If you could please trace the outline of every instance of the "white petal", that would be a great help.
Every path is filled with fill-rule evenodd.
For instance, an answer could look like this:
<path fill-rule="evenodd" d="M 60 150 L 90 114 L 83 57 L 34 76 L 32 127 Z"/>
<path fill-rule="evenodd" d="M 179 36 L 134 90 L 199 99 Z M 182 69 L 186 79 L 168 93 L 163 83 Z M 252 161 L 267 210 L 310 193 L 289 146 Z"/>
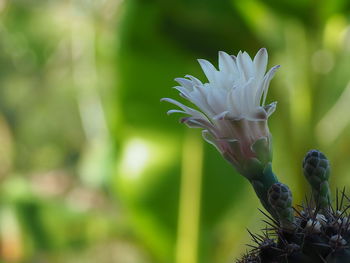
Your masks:
<path fill-rule="evenodd" d="M 212 89 L 208 89 L 208 93 L 209 93 L 207 97 L 208 104 L 210 105 L 213 111 L 214 115 L 218 114 L 226 110 L 225 107 L 224 100 L 225 102 L 225 97 L 227 96 L 227 92 L 223 89 L 218 89 L 210 88 Z"/>
<path fill-rule="evenodd" d="M 172 87 L 180 92 L 180 96 L 184 98 L 197 105 L 198 107 L 197 103 L 194 102 L 192 98 L 193 97 L 192 94 L 194 93 L 181 86 Z"/>
<path fill-rule="evenodd" d="M 281 65 L 277 65 L 270 69 L 268 73 L 265 75 L 262 87 L 262 91 L 263 95 L 262 104 L 260 105 L 265 105 L 265 103 L 269 86 L 270 82 L 274 75 L 276 71 L 280 66 Z"/>
<path fill-rule="evenodd" d="M 253 63 L 249 55 L 245 52 L 241 53 L 243 52 L 240 51 L 237 56 L 237 65 L 240 72 L 240 73 L 244 79 L 245 80 L 247 81 L 253 74 Z"/>
<path fill-rule="evenodd" d="M 240 55 L 242 56 L 244 61 L 247 66 L 249 66 L 247 65 L 251 66 L 253 62 L 251 58 L 247 52 L 245 51 Z"/>
<path fill-rule="evenodd" d="M 183 104 L 173 99 L 169 98 L 162 98 L 161 101 L 166 101 L 176 105 L 182 109 L 188 114 L 201 119 L 208 120 L 206 116 L 202 113 L 197 110 L 191 108 L 186 106 Z"/>
<path fill-rule="evenodd" d="M 266 71 L 266 69 L 268 58 L 268 54 L 265 48 L 261 48 L 256 55 L 253 62 L 255 67 L 255 71 L 256 79 L 258 80 L 262 79 Z"/>
<path fill-rule="evenodd" d="M 240 112 L 241 106 L 241 100 L 236 97 L 239 95 L 236 90 L 232 90 L 227 94 L 226 104 L 230 113 L 230 117 L 233 117 L 240 118 L 241 114 L 241 110 Z"/>
<path fill-rule="evenodd" d="M 190 117 L 186 118 L 180 119 L 182 120 L 180 121 L 188 126 L 188 127 L 193 128 L 206 128 L 206 126 L 199 122 L 195 120 Z"/>
<path fill-rule="evenodd" d="M 208 61 L 203 59 L 198 59 L 198 61 L 209 82 L 215 82 L 215 72 L 217 72 L 217 71 L 213 65 Z"/>
<path fill-rule="evenodd" d="M 193 90 L 194 83 L 190 80 L 183 78 L 176 78 L 175 81 L 177 82 L 183 87 L 191 91 L 192 90 Z"/>
<path fill-rule="evenodd" d="M 254 96 L 255 94 L 253 78 L 250 78 L 247 83 L 243 86 L 243 107 L 242 111 L 243 115 L 245 115 L 253 111 L 256 105 L 254 103 Z"/>
<path fill-rule="evenodd" d="M 222 51 L 219 51 L 219 70 L 227 74 L 237 74 L 237 72 L 238 70 L 234 60 L 233 60 L 231 56 L 226 53 Z"/>
<path fill-rule="evenodd" d="M 185 77 L 187 77 L 193 82 L 194 86 L 200 86 L 204 84 L 198 79 L 190 75 L 186 75 Z"/>
<path fill-rule="evenodd" d="M 205 86 L 203 85 L 199 85 L 201 86 L 193 86 L 192 91 L 188 91 L 187 89 L 182 86 L 177 86 L 173 88 L 179 91 L 180 91 L 180 95 L 195 105 L 204 113 L 209 116 L 210 116 L 214 115 L 213 111 L 210 105 L 208 104 L 207 99 L 207 95 L 204 88 Z"/>
<path fill-rule="evenodd" d="M 186 124 L 188 127 L 193 128 L 201 128 L 207 130 L 213 137 L 217 136 L 216 129 L 213 125 L 213 124 L 207 121 L 201 119 L 197 119 L 192 117 L 182 118 L 181 122 Z"/>
<path fill-rule="evenodd" d="M 202 132 L 202 136 L 204 140 L 210 144 L 212 144 L 220 153 L 220 150 L 216 144 L 215 139 L 215 137 L 207 130 L 203 130 Z"/>
<path fill-rule="evenodd" d="M 264 108 L 266 112 L 268 118 L 275 110 L 277 105 L 277 102 L 272 102 L 274 103 L 270 103 L 270 104 L 265 106 Z"/>
<path fill-rule="evenodd" d="M 182 86 L 174 86 L 176 87 L 172 87 L 177 90 L 184 95 L 185 95 L 186 98 L 189 98 L 190 96 L 190 91 L 186 88 Z"/>
<path fill-rule="evenodd" d="M 205 113 L 209 117 L 215 114 L 210 104 L 209 104 L 207 99 L 209 96 L 207 92 L 209 90 L 204 89 L 204 86 L 200 86 L 195 88 L 191 95 L 190 101 L 196 105 L 197 105 L 197 107 L 201 109 L 201 111 Z"/>
<path fill-rule="evenodd" d="M 168 116 L 169 115 L 175 113 L 179 113 L 186 114 L 186 112 L 185 111 L 177 110 L 171 110 L 167 111 Z"/>

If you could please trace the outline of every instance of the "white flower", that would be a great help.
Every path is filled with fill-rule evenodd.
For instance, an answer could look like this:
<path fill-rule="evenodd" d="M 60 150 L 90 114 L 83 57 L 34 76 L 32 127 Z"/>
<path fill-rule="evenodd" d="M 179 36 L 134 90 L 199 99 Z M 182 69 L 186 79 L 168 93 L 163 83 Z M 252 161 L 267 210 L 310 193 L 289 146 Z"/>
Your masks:
<path fill-rule="evenodd" d="M 167 98 L 162 99 L 178 106 L 182 110 L 171 110 L 167 113 L 183 113 L 190 116 L 180 119 L 190 127 L 202 128 L 203 139 L 216 146 L 226 159 L 232 163 L 240 172 L 245 173 L 246 161 L 251 159 L 267 164 L 271 159 L 271 151 L 270 134 L 267 125 L 267 119 L 274 111 L 276 107 L 276 102 L 264 106 L 270 82 L 278 66 L 273 67 L 266 73 L 268 57 L 267 50 L 262 47 L 253 59 L 245 52 L 239 52 L 237 56 L 231 56 L 224 52 L 219 52 L 219 71 L 207 60 L 200 59 L 198 60 L 209 82 L 203 83 L 195 77 L 188 75 L 184 78 L 174 79 L 181 85 L 174 88 L 180 91 L 181 96 L 196 106 L 199 110 L 191 108 L 173 99 Z"/>

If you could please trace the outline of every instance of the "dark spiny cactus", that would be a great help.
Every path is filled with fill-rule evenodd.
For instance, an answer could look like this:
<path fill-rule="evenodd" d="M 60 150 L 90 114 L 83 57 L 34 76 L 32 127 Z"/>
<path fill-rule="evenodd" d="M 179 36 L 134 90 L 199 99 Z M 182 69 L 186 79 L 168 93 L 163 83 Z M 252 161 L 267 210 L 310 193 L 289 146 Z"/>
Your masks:
<path fill-rule="evenodd" d="M 312 150 L 306 156 L 303 162 L 304 175 L 311 186 L 315 202 L 308 201 L 298 210 L 293 211 L 292 204 L 292 196 L 291 192 L 287 186 L 281 183 L 276 183 L 271 186 L 268 192 L 268 200 L 271 207 L 273 208 L 277 218 L 266 215 L 270 220 L 270 227 L 265 229 L 261 235 L 255 235 L 249 232 L 255 244 L 254 249 L 237 261 L 237 263 L 341 263 L 350 262 L 350 226 L 349 199 L 346 195 L 344 189 L 340 194 L 337 190 L 335 207 L 331 207 L 331 199 L 328 182 L 330 175 L 330 167 L 329 162 L 323 153 L 316 150 Z"/>

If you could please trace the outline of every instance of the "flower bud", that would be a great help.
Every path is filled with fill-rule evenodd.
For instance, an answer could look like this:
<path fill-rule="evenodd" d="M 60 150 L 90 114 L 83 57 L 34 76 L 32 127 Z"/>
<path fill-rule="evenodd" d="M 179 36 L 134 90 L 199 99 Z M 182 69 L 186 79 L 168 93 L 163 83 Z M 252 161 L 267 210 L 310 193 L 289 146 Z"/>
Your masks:
<path fill-rule="evenodd" d="M 312 188 L 314 198 L 316 202 L 321 208 L 327 208 L 330 204 L 330 192 L 329 185 L 328 181 L 330 176 L 330 165 L 329 161 L 323 153 L 317 150 L 312 150 L 307 153 L 304 159 L 303 164 L 303 169 L 304 175 Z"/>
<path fill-rule="evenodd" d="M 275 211 L 278 216 L 279 221 L 281 225 L 281 227 L 287 230 L 291 230 L 295 228 L 294 219 L 294 215 L 292 205 L 292 194 L 288 186 L 281 183 L 274 183 L 270 188 L 268 192 L 268 200 L 271 206 Z"/>

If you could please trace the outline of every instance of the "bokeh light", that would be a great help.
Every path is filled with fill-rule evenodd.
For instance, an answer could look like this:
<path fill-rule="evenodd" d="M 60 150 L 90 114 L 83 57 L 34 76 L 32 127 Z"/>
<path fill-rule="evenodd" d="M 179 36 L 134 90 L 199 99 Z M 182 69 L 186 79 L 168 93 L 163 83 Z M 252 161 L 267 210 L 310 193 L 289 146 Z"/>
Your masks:
<path fill-rule="evenodd" d="M 262 47 L 267 47 L 270 65 L 282 65 L 271 84 L 267 102 L 278 101 L 277 110 L 269 120 L 274 144 L 274 171 L 293 191 L 296 203 L 300 203 L 308 191 L 301 173 L 301 159 L 310 148 L 317 148 L 326 153 L 332 164 L 332 189 L 350 185 L 350 119 L 349 115 L 350 83 L 350 3 L 341 0 L 313 2 L 307 1 L 247 0 L 243 1 L 185 0 L 95 0 L 86 1 L 0 0 L 0 261 L 12 263 L 30 262 L 73 263 L 220 263 L 231 262 L 248 249 L 245 244 L 250 242 L 246 227 L 255 232 L 264 226 L 264 216 L 257 210 L 261 207 L 251 188 L 217 152 L 214 148 L 203 141 L 199 130 L 190 130 L 178 122 L 178 116 L 166 116 L 171 105 L 159 101 L 163 97 L 175 97 L 174 78 L 190 74 L 205 80 L 196 59 L 205 57 L 216 65 L 218 50 L 234 54 L 243 49 L 253 55 Z"/>

